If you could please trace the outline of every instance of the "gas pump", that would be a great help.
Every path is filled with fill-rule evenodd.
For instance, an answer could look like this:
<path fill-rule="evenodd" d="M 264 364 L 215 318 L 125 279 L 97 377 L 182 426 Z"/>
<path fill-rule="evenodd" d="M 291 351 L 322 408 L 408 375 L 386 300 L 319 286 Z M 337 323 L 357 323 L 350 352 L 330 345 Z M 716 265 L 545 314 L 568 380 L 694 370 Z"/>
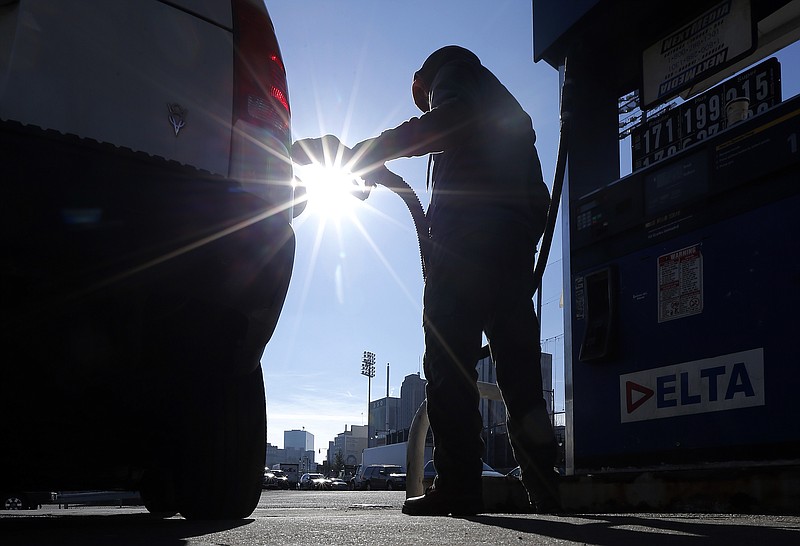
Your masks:
<path fill-rule="evenodd" d="M 558 68 L 567 57 L 574 86 L 567 180 L 563 197 L 567 447 L 567 474 L 578 475 L 648 470 L 800 464 L 800 427 L 796 423 L 800 360 L 797 342 L 800 304 L 800 230 L 795 223 L 800 209 L 800 97 L 782 98 L 779 62 L 769 55 L 800 38 L 800 1 L 701 0 L 690 3 L 595 0 L 565 3 L 555 0 L 534 0 L 534 56 Z M 644 113 L 661 107 L 660 115 L 644 120 L 632 133 L 632 174 L 620 178 L 618 99 L 635 91 Z"/>

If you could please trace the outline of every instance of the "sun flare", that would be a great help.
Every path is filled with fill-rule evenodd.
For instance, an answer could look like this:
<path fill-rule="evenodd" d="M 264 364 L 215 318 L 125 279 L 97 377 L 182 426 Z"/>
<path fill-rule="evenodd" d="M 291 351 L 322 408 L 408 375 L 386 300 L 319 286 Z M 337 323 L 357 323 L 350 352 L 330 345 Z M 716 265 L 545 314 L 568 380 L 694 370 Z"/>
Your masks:
<path fill-rule="evenodd" d="M 364 182 L 348 171 L 339 167 L 314 163 L 307 165 L 295 166 L 295 174 L 299 181 L 307 188 L 307 212 L 329 218 L 337 219 L 345 217 L 353 217 L 362 201 L 355 195 L 361 195 L 364 188 Z"/>

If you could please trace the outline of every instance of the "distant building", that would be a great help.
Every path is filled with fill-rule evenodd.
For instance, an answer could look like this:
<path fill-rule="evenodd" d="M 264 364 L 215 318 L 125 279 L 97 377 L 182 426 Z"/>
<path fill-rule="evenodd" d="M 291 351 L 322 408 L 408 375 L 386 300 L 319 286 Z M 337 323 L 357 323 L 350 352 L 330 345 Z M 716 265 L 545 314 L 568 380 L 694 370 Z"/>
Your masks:
<path fill-rule="evenodd" d="M 490 435 L 497 434 L 507 435 L 506 428 L 506 410 L 503 402 L 481 398 L 479 406 L 485 433 Z M 496 376 L 496 371 L 487 346 L 482 349 L 481 356 L 476 367 L 478 374 L 478 381 L 495 384 L 497 383 Z"/>
<path fill-rule="evenodd" d="M 328 465 L 332 466 L 335 461 L 336 454 L 341 452 L 344 463 L 347 467 L 354 467 L 361 462 L 362 451 L 367 447 L 367 425 L 358 426 L 354 425 L 348 430 L 345 424 L 345 431 L 337 435 L 334 441 L 329 442 L 327 457 Z"/>
<path fill-rule="evenodd" d="M 543 389 L 543 396 L 547 404 L 547 408 L 548 412 L 551 416 L 551 421 L 555 411 L 554 404 L 553 369 L 553 355 L 548 353 L 542 353 L 541 358 Z"/>
<path fill-rule="evenodd" d="M 370 437 L 368 442 L 369 447 L 385 444 L 385 437 L 388 433 L 397 431 L 399 429 L 400 417 L 400 403 L 401 399 L 396 397 L 387 397 L 371 401 L 369 407 L 369 429 Z M 382 438 L 382 441 L 377 441 L 378 436 Z"/>
<path fill-rule="evenodd" d="M 265 466 L 272 468 L 277 464 L 289 463 L 298 465 L 299 470 L 305 472 L 316 471 L 315 452 L 312 450 L 303 450 L 296 448 L 279 448 L 267 443 L 267 451 L 266 455 Z"/>
<path fill-rule="evenodd" d="M 409 429 L 420 406 L 426 398 L 425 388 L 427 381 L 421 378 L 419 373 L 406 376 L 401 386 L 400 393 L 400 418 L 399 429 Z"/>
<path fill-rule="evenodd" d="M 484 461 L 499 469 L 509 469 L 516 466 L 508 439 L 508 434 L 506 426 L 506 409 L 503 402 L 485 399 L 480 400 L 480 410 L 483 422 L 483 434 L 485 445 Z M 541 359 L 543 390 L 541 395 L 546 401 L 548 412 L 552 417 L 554 403 L 552 373 L 552 354 L 543 353 Z M 482 349 L 481 357 L 476 366 L 479 381 L 496 384 L 496 370 L 487 346 Z M 535 396 L 536 392 L 530 395 Z"/>
<path fill-rule="evenodd" d="M 266 446 L 266 451 L 265 466 L 270 467 L 276 463 L 281 462 L 279 459 L 281 450 L 277 446 L 267 443 Z"/>
<path fill-rule="evenodd" d="M 304 430 L 292 430 L 288 431 L 284 431 L 284 448 L 295 448 L 307 451 L 314 451 L 314 435 Z"/>
<path fill-rule="evenodd" d="M 554 406 L 553 381 L 552 374 L 552 354 L 542 353 L 541 358 L 541 367 L 543 390 L 542 395 L 546 402 L 548 413 L 553 416 Z M 500 401 L 494 401 L 482 399 L 480 405 L 485 427 L 506 422 L 505 405 Z M 481 357 L 476 367 L 478 372 L 478 381 L 497 384 L 496 371 L 487 346 L 482 349 Z"/>
<path fill-rule="evenodd" d="M 300 472 L 311 472 L 316 471 L 316 467 L 314 445 L 314 435 L 304 430 L 292 430 L 290 431 L 284 431 L 284 448 L 279 448 L 271 444 L 267 443 L 265 466 L 272 467 L 277 464 L 287 463 L 298 464 Z"/>

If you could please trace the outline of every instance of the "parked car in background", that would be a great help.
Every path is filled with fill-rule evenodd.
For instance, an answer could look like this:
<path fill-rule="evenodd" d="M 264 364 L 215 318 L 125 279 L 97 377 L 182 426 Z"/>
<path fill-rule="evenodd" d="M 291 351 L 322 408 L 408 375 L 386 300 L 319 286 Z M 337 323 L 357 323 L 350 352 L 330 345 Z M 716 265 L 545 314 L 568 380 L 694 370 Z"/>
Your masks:
<path fill-rule="evenodd" d="M 52 490 L 138 490 L 150 512 L 199 519 L 239 519 L 252 513 L 261 495 L 266 439 L 265 397 L 260 359 L 278 321 L 292 273 L 294 254 L 292 168 L 289 100 L 284 65 L 272 23 L 263 0 L 70 0 L 0 0 L 0 163 L 3 167 L 0 194 L 0 299 L 0 342 L 6 355 L 0 368 L 0 399 L 10 413 L 0 423 L 0 482 L 11 491 Z"/>
<path fill-rule="evenodd" d="M 332 477 L 334 478 L 329 478 L 329 489 L 334 490 L 348 490 L 349 486 L 348 482 L 343 479 L 336 477 Z"/>
<path fill-rule="evenodd" d="M 299 490 L 330 490 L 330 481 L 320 473 L 306 473 L 301 476 L 299 483 Z"/>
<path fill-rule="evenodd" d="M 300 465 L 297 463 L 278 463 L 272 465 L 272 471 L 274 472 L 279 470 L 281 474 L 287 477 L 288 488 L 293 490 L 298 488 L 300 476 L 302 475 L 300 472 Z"/>
<path fill-rule="evenodd" d="M 289 479 L 288 475 L 282 470 L 278 469 L 270 470 L 273 474 L 275 478 L 277 489 L 285 490 L 289 489 L 291 485 Z"/>
<path fill-rule="evenodd" d="M 405 490 L 406 486 L 406 474 L 400 465 L 368 465 L 364 471 L 362 481 L 362 489 L 369 490 Z"/>
<path fill-rule="evenodd" d="M 53 494 L 52 503 L 63 509 L 76 506 L 142 506 L 142 502 L 141 495 L 136 491 L 129 491 L 115 490 L 113 491 L 60 491 Z"/>
<path fill-rule="evenodd" d="M 34 510 L 39 508 L 42 504 L 46 504 L 53 501 L 56 494 L 53 492 L 18 492 L 0 491 L 0 510 Z"/>
<path fill-rule="evenodd" d="M 269 468 L 265 468 L 263 477 L 262 486 L 263 489 L 269 489 L 274 490 L 279 489 L 284 490 L 289 489 L 288 477 L 281 470 L 270 470 Z"/>
<path fill-rule="evenodd" d="M 353 474 L 348 481 L 348 485 L 350 490 L 355 490 L 362 489 L 363 479 L 363 465 L 358 464 Z"/>
<path fill-rule="evenodd" d="M 423 467 L 423 488 L 430 487 L 433 483 L 434 479 L 436 475 L 436 471 L 433 460 L 429 460 Z M 491 479 L 500 478 L 505 479 L 505 475 L 495 470 L 490 466 L 484 462 L 483 465 L 482 475 L 483 479 Z"/>
<path fill-rule="evenodd" d="M 262 484 L 262 489 L 276 489 L 275 484 L 275 476 L 272 472 L 267 469 L 266 468 L 263 475 Z"/>
<path fill-rule="evenodd" d="M 517 466 L 507 473 L 506 476 L 521 479 L 521 467 Z M 563 467 L 555 466 L 553 470 L 556 473 L 560 475 L 565 475 L 565 471 Z"/>

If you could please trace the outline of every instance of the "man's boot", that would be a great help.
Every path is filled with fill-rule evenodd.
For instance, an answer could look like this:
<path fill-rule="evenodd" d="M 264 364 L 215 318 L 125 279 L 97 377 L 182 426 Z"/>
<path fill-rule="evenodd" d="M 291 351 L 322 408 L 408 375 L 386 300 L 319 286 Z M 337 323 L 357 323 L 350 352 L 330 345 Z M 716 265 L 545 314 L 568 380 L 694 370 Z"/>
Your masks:
<path fill-rule="evenodd" d="M 402 511 L 406 515 L 425 516 L 468 516 L 480 513 L 484 510 L 481 487 L 475 491 L 463 492 L 465 491 L 451 492 L 433 486 L 427 489 L 424 495 L 407 499 L 403 504 Z"/>
<path fill-rule="evenodd" d="M 520 419 L 509 419 L 508 428 L 515 457 L 521 468 L 521 479 L 527 491 L 532 508 L 538 513 L 556 513 L 562 510 L 558 483 L 559 477 L 554 468 L 557 455 L 557 446 L 551 422 L 543 405 Z"/>

